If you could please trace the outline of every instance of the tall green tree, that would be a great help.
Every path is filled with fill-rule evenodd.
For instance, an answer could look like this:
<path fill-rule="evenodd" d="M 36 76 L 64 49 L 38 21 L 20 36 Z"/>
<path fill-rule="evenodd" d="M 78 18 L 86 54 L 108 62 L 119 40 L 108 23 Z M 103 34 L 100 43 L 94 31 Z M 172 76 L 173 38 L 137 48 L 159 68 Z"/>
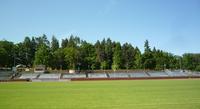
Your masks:
<path fill-rule="evenodd" d="M 52 60 L 51 63 L 52 61 L 51 65 L 53 69 L 67 69 L 68 65 L 67 67 L 68 63 L 65 61 L 65 57 L 64 50 L 61 48 L 57 49 L 57 50 L 53 52 L 53 56 L 51 57 L 54 57 L 50 60 Z"/>
<path fill-rule="evenodd" d="M 145 40 L 144 49 L 145 51 L 143 52 L 147 53 L 151 52 L 151 49 L 149 45 L 149 41 L 147 40 Z"/>
<path fill-rule="evenodd" d="M 125 43 L 124 45 L 123 43 L 122 50 L 122 56 L 123 68 L 128 69 L 134 68 L 134 64 L 135 56 L 136 55 L 134 49 L 134 48 L 131 44 Z"/>
<path fill-rule="evenodd" d="M 75 47 L 79 46 L 81 41 L 79 37 L 71 35 L 68 41 L 67 47 Z"/>
<path fill-rule="evenodd" d="M 151 50 L 148 39 L 145 41 L 144 48 L 144 53 L 142 54 L 138 48 L 134 47 L 130 44 L 126 43 L 122 45 L 118 42 L 117 43 L 113 41 L 109 38 L 98 41 L 94 44 L 89 43 L 86 41 L 80 40 L 80 38 L 72 35 L 68 38 L 63 39 L 60 48 L 59 43 L 54 35 L 50 44 L 45 33 L 41 36 L 37 37 L 25 37 L 24 41 L 14 44 L 11 42 L 4 40 L 0 40 L 0 67 L 10 67 L 19 64 L 23 64 L 30 67 L 34 64 L 43 64 L 54 69 L 65 69 L 69 68 L 72 69 L 76 69 L 80 67 L 82 69 L 111 69 L 115 70 L 120 69 L 140 69 L 142 68 L 155 70 L 172 69 L 179 69 L 196 70 L 200 71 L 200 54 L 187 53 L 182 56 L 177 56 L 172 54 L 155 48 L 155 47 Z"/>
<path fill-rule="evenodd" d="M 112 40 L 109 38 L 108 37 L 105 43 L 105 60 L 107 64 L 107 69 L 111 69 L 112 63 L 112 56 L 113 58 L 112 54 L 113 56 L 112 45 Z"/>
<path fill-rule="evenodd" d="M 132 67 L 136 69 L 141 69 L 142 67 L 142 55 L 138 47 L 136 47 L 135 50 L 135 56 L 134 65 L 136 66 Z"/>
<path fill-rule="evenodd" d="M 0 47 L 0 67 L 3 67 L 7 65 L 8 63 L 7 57 L 8 55 L 7 51 L 4 49 L 6 48 Z"/>
<path fill-rule="evenodd" d="M 36 37 L 35 38 L 36 47 L 39 48 L 41 46 L 45 45 L 49 47 L 50 47 L 50 43 L 48 39 L 47 38 L 47 37 L 44 33 L 42 36 Z"/>
<path fill-rule="evenodd" d="M 95 54 L 95 48 L 92 44 L 85 42 L 87 41 L 82 41 L 80 48 L 79 54 L 80 56 L 78 57 L 82 59 L 79 59 L 79 64 L 81 67 L 81 69 L 95 69 L 95 57 L 96 59 Z"/>
<path fill-rule="evenodd" d="M 2 40 L 4 41 L 0 41 L 0 59 L 1 61 L 0 66 L 7 67 L 12 67 L 14 64 L 15 48 L 14 50 L 15 46 L 16 45 L 12 44 L 14 43 L 6 40 Z"/>
<path fill-rule="evenodd" d="M 33 64 L 34 63 L 32 63 L 34 58 L 34 54 L 32 54 L 32 50 L 34 49 L 34 46 L 33 46 L 30 38 L 29 37 L 25 37 L 24 41 L 23 42 L 23 46 L 22 44 L 23 48 L 22 46 L 24 54 L 23 52 L 22 54 L 24 55 L 21 55 L 25 57 L 25 63 L 23 63 L 27 66 L 31 67 Z"/>
<path fill-rule="evenodd" d="M 35 53 L 37 49 L 37 45 L 35 39 L 35 37 L 32 37 L 31 40 L 31 65 L 33 66 L 34 63 Z"/>
<path fill-rule="evenodd" d="M 64 50 L 65 57 L 65 61 L 68 62 L 69 62 L 69 67 L 70 69 L 74 69 L 75 71 L 76 67 L 77 63 L 78 63 L 79 53 L 78 49 L 74 47 L 66 47 Z"/>
<path fill-rule="evenodd" d="M 95 48 L 95 63 L 92 67 L 95 69 L 100 69 L 102 58 L 101 60 L 101 55 L 102 51 L 101 48 L 101 44 L 99 40 L 98 39 L 94 46 Z"/>
<path fill-rule="evenodd" d="M 51 50 L 54 52 L 55 51 L 59 48 L 59 43 L 58 38 L 57 40 L 55 36 L 52 36 L 51 46 Z"/>
<path fill-rule="evenodd" d="M 101 41 L 100 50 L 100 61 L 101 69 L 108 69 L 108 63 L 107 58 L 106 55 L 107 57 L 106 53 L 106 49 L 105 51 L 106 47 L 106 42 L 105 38 Z"/>
<path fill-rule="evenodd" d="M 121 45 L 119 42 L 117 43 L 116 44 L 114 50 L 113 59 L 112 68 L 113 70 L 117 70 L 121 68 L 122 58 Z"/>
<path fill-rule="evenodd" d="M 155 69 L 156 62 L 151 50 L 149 44 L 148 40 L 146 40 L 144 46 L 144 50 L 145 50 L 143 55 L 142 56 L 142 60 L 143 68 L 146 69 Z"/>
<path fill-rule="evenodd" d="M 184 69 L 191 70 L 199 70 L 200 60 L 200 54 L 197 54 L 187 53 L 183 55 L 183 60 L 181 61 L 184 61 L 179 63 L 182 64 Z"/>
<path fill-rule="evenodd" d="M 21 42 L 17 44 L 16 44 L 15 48 L 14 52 L 15 51 L 14 57 L 15 61 L 15 65 L 22 64 L 22 65 L 26 65 L 27 67 L 28 63 L 27 50 L 24 45 L 25 44 Z"/>
<path fill-rule="evenodd" d="M 35 54 L 35 58 L 34 63 L 36 65 L 42 65 L 40 64 L 45 65 L 46 65 L 47 68 L 50 64 L 51 57 L 50 50 L 50 49 L 47 45 L 43 44 L 41 45 L 40 45 Z"/>
<path fill-rule="evenodd" d="M 66 38 L 64 39 L 62 39 L 61 46 L 63 48 L 67 47 L 68 43 L 68 39 Z"/>

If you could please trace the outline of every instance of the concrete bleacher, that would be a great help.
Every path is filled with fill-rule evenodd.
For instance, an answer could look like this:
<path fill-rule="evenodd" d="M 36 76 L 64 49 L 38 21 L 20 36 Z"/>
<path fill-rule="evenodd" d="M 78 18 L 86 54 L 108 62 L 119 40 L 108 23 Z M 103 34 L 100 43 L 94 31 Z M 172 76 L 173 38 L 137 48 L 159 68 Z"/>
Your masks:
<path fill-rule="evenodd" d="M 40 77 L 39 75 L 38 79 L 43 80 L 49 80 L 47 79 L 51 80 L 49 79 L 55 80 L 60 79 L 61 75 L 60 73 L 56 73 L 52 74 L 40 74 Z"/>
<path fill-rule="evenodd" d="M 0 80 L 7 80 L 11 79 L 11 78 L 13 74 L 13 72 L 11 71 L 0 71 Z"/>
<path fill-rule="evenodd" d="M 86 78 L 86 74 L 63 74 L 62 78 L 65 79 L 79 78 Z"/>
<path fill-rule="evenodd" d="M 190 76 L 188 74 L 181 71 L 177 71 L 179 70 L 175 71 L 168 71 L 166 72 L 169 76 L 174 77 L 179 77 L 186 76 Z"/>
<path fill-rule="evenodd" d="M 200 72 L 191 72 L 191 76 L 200 76 Z"/>
<path fill-rule="evenodd" d="M 150 77 L 144 72 L 136 72 L 134 73 L 130 73 L 130 77 L 134 78 L 135 77 Z"/>
<path fill-rule="evenodd" d="M 147 73 L 151 76 L 149 77 L 169 77 L 169 75 L 165 72 L 149 72 Z"/>
<path fill-rule="evenodd" d="M 35 79 L 40 75 L 37 73 L 22 73 L 20 77 L 18 78 L 21 79 Z"/>
<path fill-rule="evenodd" d="M 113 79 L 111 78 L 119 79 L 123 78 L 124 79 L 131 78 L 129 79 L 138 78 L 154 78 L 167 77 L 171 78 L 172 77 L 178 78 L 178 77 L 182 78 L 183 77 L 200 77 L 200 72 L 189 71 L 183 70 L 185 71 L 177 70 L 166 70 L 165 72 L 159 71 L 152 71 L 146 72 L 142 71 L 134 72 L 124 72 L 106 73 L 102 72 L 98 73 L 87 73 L 89 74 L 81 73 L 70 74 L 68 73 L 57 73 L 55 72 L 47 74 L 43 73 L 24 72 L 19 73 L 19 72 L 14 74 L 12 71 L 0 71 L 0 80 L 4 80 L 19 79 L 29 79 L 32 81 L 59 81 L 64 80 L 81 79 L 85 79 L 83 78 L 90 79 L 90 78 L 93 79 L 99 78 L 100 79 L 108 78 Z M 17 76 L 14 75 L 17 74 Z"/>
<path fill-rule="evenodd" d="M 107 77 L 106 73 L 89 73 L 88 76 L 88 78 L 107 78 Z"/>
<path fill-rule="evenodd" d="M 110 73 L 108 74 L 110 78 L 129 78 L 130 77 L 129 73 Z"/>

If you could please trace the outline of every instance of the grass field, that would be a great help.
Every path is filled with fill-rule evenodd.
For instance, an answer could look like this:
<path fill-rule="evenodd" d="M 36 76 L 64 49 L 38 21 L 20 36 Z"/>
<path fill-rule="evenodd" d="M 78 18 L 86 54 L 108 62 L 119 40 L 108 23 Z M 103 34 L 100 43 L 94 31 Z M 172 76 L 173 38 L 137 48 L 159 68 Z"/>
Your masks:
<path fill-rule="evenodd" d="M 153 80 L 115 81 L 102 81 L 68 82 L 44 82 L 22 83 L 0 83 L 0 108 L 3 109 L 200 109 L 200 80 L 191 79 L 187 80 Z"/>

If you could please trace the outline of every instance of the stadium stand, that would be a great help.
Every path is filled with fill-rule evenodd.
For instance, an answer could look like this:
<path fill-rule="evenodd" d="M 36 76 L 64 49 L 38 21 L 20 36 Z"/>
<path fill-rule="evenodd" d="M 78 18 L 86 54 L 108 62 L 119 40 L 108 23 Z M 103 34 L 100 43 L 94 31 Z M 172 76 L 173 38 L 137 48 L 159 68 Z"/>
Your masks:
<path fill-rule="evenodd" d="M 13 72 L 11 71 L 0 71 L 0 80 L 8 80 L 12 78 Z"/>
<path fill-rule="evenodd" d="M 35 79 L 40 75 L 37 73 L 22 73 L 20 77 L 18 78 L 21 79 Z"/>
<path fill-rule="evenodd" d="M 61 74 L 59 73 L 55 74 L 41 74 L 38 78 L 38 79 L 43 80 L 48 80 L 49 79 L 56 80 L 60 79 Z"/>
<path fill-rule="evenodd" d="M 178 77 L 185 76 L 189 76 L 189 75 L 179 70 L 171 71 L 167 70 L 169 71 L 166 71 L 167 74 L 172 77 Z"/>
<path fill-rule="evenodd" d="M 132 72 L 124 72 L 106 73 L 102 72 L 96 73 L 77 73 L 73 74 L 67 73 L 59 73 L 53 72 L 48 74 L 42 73 L 25 72 L 19 73 L 14 73 L 11 71 L 0 71 L 0 81 L 6 81 L 17 80 L 21 80 L 38 81 L 63 81 L 67 80 L 71 81 L 72 79 L 76 80 L 96 80 L 111 79 L 135 79 L 140 79 L 163 78 L 199 78 L 200 76 L 200 72 L 196 72 L 188 71 L 184 70 L 184 71 L 179 70 L 175 70 L 171 71 L 172 70 L 166 70 L 165 72 L 159 71 L 152 71 L 146 72 L 142 71 Z"/>
<path fill-rule="evenodd" d="M 107 77 L 106 73 L 89 73 L 88 76 L 88 78 L 107 78 Z"/>
<path fill-rule="evenodd" d="M 62 78 L 65 79 L 78 78 L 86 78 L 86 75 L 84 74 L 63 74 Z"/>
<path fill-rule="evenodd" d="M 200 72 L 191 72 L 191 76 L 200 76 Z"/>
<path fill-rule="evenodd" d="M 110 73 L 108 74 L 110 78 L 129 78 L 130 77 L 129 73 Z"/>
<path fill-rule="evenodd" d="M 150 77 L 144 72 L 136 72 L 134 73 L 130 73 L 130 77 L 134 78 L 135 77 Z"/>
<path fill-rule="evenodd" d="M 165 72 L 148 72 L 151 78 L 152 77 L 168 77 L 169 75 Z"/>

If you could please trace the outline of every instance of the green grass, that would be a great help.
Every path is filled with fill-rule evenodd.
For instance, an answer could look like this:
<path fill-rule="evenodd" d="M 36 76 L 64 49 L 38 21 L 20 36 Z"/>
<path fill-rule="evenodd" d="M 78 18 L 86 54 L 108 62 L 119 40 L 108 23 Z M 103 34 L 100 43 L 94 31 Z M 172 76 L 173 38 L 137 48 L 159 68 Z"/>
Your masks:
<path fill-rule="evenodd" d="M 149 80 L 127 81 L 98 81 L 76 82 L 50 82 L 16 83 L 0 83 L 0 108 L 3 109 L 200 109 L 200 80 L 191 79 L 187 80 Z"/>

